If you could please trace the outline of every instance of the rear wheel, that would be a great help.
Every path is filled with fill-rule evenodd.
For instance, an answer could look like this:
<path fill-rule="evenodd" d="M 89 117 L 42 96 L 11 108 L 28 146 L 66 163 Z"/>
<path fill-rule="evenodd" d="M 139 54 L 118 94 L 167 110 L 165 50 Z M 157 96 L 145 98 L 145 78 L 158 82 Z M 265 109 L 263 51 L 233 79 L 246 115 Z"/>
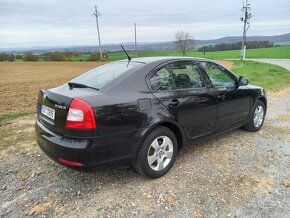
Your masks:
<path fill-rule="evenodd" d="M 250 119 L 250 121 L 243 127 L 247 130 L 251 132 L 259 131 L 262 127 L 264 122 L 265 114 L 265 105 L 262 101 L 258 100 L 257 101 L 254 106 L 253 109 Z"/>
<path fill-rule="evenodd" d="M 169 171 L 173 164 L 175 160 L 177 154 L 178 148 L 176 136 L 174 134 L 171 130 L 165 127 L 158 127 L 152 131 L 145 139 L 139 151 L 137 159 L 135 166 L 136 170 L 141 174 L 151 178 L 156 178 L 160 177 L 164 175 Z"/>

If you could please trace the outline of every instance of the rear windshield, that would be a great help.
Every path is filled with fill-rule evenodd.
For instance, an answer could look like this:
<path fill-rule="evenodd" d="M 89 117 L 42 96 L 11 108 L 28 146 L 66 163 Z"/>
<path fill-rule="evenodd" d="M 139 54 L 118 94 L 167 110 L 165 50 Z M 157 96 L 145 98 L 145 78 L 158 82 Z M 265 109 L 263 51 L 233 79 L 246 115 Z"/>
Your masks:
<path fill-rule="evenodd" d="M 117 78 L 125 72 L 132 68 L 134 68 L 141 65 L 143 63 L 131 62 L 130 63 L 121 61 L 119 62 L 115 62 L 107 64 L 104 65 L 93 69 L 81 75 L 70 81 L 70 82 L 75 83 L 83 84 L 88 86 L 91 87 L 99 89 L 101 88 L 110 82 Z"/>

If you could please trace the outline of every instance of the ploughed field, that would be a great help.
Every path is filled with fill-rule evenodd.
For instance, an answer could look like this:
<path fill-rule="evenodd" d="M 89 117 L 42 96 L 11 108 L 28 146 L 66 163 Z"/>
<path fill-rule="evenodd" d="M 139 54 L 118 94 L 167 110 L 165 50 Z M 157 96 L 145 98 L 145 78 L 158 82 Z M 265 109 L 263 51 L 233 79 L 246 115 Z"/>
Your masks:
<path fill-rule="evenodd" d="M 39 89 L 44 88 L 54 87 L 63 83 L 93 68 L 106 63 L 104 62 L 0 62 L 0 116 L 14 113 L 25 112 L 36 112 L 36 98 Z"/>

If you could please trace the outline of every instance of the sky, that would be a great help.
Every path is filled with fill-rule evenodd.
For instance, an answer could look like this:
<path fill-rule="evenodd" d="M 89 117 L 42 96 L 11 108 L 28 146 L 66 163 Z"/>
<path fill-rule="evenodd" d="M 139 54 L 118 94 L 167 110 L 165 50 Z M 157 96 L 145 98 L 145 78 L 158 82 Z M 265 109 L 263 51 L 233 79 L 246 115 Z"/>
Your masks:
<path fill-rule="evenodd" d="M 100 12 L 99 21 L 102 44 L 132 42 L 134 41 L 134 22 L 137 27 L 137 41 L 144 42 L 169 41 L 174 40 L 174 34 L 180 30 L 187 31 L 196 39 L 213 39 L 228 36 L 241 36 L 243 23 L 239 19 L 243 16 L 242 7 L 242 0 L 120 0 L 51 0 L 47 1 L 35 0 L 0 0 L 0 48 L 40 47 L 78 45 L 97 45 L 98 40 L 95 17 L 93 15 L 95 4 Z M 251 24 L 247 34 L 252 36 L 257 35 L 278 35 L 290 32 L 290 0 L 249 0 L 252 15 Z"/>

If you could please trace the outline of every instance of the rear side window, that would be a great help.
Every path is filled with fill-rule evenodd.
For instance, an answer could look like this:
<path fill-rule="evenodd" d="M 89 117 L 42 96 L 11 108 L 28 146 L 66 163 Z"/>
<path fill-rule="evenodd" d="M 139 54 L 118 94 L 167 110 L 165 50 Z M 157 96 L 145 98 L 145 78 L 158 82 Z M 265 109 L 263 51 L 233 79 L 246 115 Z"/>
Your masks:
<path fill-rule="evenodd" d="M 128 65 L 128 62 L 123 62 L 119 61 L 121 62 L 115 62 L 107 64 L 104 65 L 93 69 L 81 75 L 70 81 L 70 82 L 82 84 L 99 89 L 101 88 L 110 82 L 116 79 L 121 75 L 130 69 L 140 66 L 143 63 L 131 62 Z"/>
<path fill-rule="evenodd" d="M 204 69 L 206 72 L 213 86 L 218 87 L 231 87 L 236 85 L 236 81 L 235 80 L 226 69 L 221 66 L 214 63 L 202 61 L 201 64 Z"/>
<path fill-rule="evenodd" d="M 171 76 L 168 70 L 164 67 L 165 68 L 162 68 L 153 74 L 150 78 L 151 89 L 156 92 L 156 91 L 161 90 L 171 90 L 175 87 Z"/>
<path fill-rule="evenodd" d="M 197 88 L 204 87 L 204 85 L 202 79 L 201 80 L 199 69 L 197 65 L 191 62 L 177 62 L 170 64 L 167 66 L 169 71 L 171 72 L 177 90 L 178 89 L 184 89 Z"/>
<path fill-rule="evenodd" d="M 199 70 L 198 66 L 194 64 L 191 62 L 177 62 L 166 65 L 162 68 L 156 72 L 150 77 L 150 81 L 151 89 L 156 92 L 156 91 L 163 90 L 186 89 L 197 88 L 204 87 L 203 80 L 201 79 Z"/>

